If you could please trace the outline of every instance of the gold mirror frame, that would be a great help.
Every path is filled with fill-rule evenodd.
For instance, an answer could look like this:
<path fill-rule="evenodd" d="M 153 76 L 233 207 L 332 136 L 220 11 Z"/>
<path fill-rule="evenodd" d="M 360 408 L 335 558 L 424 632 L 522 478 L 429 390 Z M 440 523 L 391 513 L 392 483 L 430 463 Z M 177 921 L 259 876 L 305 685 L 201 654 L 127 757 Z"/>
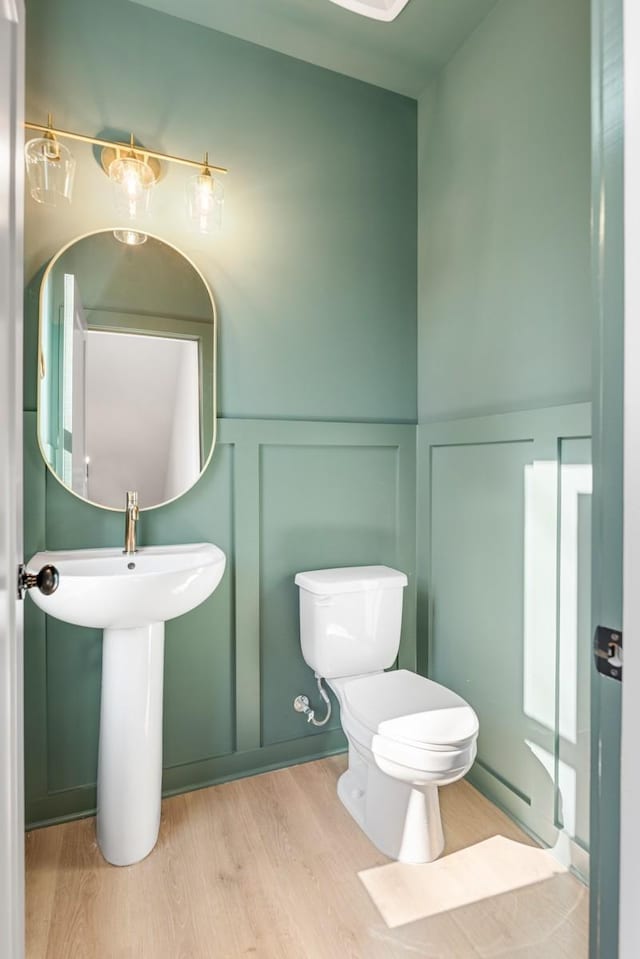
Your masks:
<path fill-rule="evenodd" d="M 112 226 L 103 229 L 93 230 L 75 237 L 56 252 L 51 258 L 41 278 L 38 299 L 38 316 L 37 395 L 36 427 L 38 447 L 44 463 L 51 474 L 62 487 L 79 501 L 110 512 L 125 513 L 127 509 L 98 503 L 82 496 L 65 483 L 49 463 L 41 442 L 41 386 L 44 368 L 43 339 L 43 310 L 44 292 L 48 278 L 58 260 L 73 246 L 81 241 L 90 237 L 125 229 L 121 226 Z M 146 236 L 159 242 L 172 249 L 188 263 L 203 283 L 211 304 L 213 328 L 213 354 L 212 358 L 213 382 L 213 422 L 211 447 L 198 475 L 190 485 L 174 497 L 151 506 L 140 505 L 140 511 L 144 512 L 163 507 L 178 500 L 197 484 L 210 464 L 216 444 L 217 436 L 217 332 L 218 322 L 216 305 L 210 285 L 195 262 L 178 247 L 159 236 L 144 230 Z"/>

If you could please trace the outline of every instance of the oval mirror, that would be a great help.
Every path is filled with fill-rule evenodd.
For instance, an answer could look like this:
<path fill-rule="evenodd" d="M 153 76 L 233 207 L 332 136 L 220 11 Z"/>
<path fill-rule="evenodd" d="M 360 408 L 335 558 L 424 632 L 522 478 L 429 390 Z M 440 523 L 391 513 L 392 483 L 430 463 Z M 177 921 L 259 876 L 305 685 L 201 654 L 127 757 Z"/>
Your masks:
<path fill-rule="evenodd" d="M 56 477 L 74 494 L 96 505 L 113 509 L 124 509 L 126 490 L 137 490 L 141 509 L 153 507 L 177 498 L 196 482 L 212 455 L 216 428 L 216 313 L 212 293 L 197 267 L 175 247 L 151 235 L 136 246 L 120 241 L 112 229 L 81 236 L 58 252 L 44 272 L 40 294 L 39 343 L 38 436 L 43 458 Z"/>

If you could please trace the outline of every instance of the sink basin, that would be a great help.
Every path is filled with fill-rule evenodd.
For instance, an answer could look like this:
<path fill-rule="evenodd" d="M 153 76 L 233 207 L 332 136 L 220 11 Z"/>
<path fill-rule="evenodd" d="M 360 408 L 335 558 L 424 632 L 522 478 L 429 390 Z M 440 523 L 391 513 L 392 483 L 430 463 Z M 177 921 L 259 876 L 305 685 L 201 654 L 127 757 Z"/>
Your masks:
<path fill-rule="evenodd" d="M 45 565 L 55 565 L 59 575 L 58 587 L 49 596 L 33 588 L 28 592 L 36 605 L 46 613 L 70 624 L 103 629 L 99 749 L 97 777 L 97 840 L 105 859 L 116 866 L 131 865 L 152 852 L 158 837 L 161 810 L 164 643 L 164 622 L 195 608 L 212 594 L 224 574 L 226 559 L 223 551 L 211 543 L 192 545 L 145 547 L 130 556 L 115 548 L 36 553 L 27 565 L 28 571 L 36 573 Z"/>
<path fill-rule="evenodd" d="M 121 549 L 109 548 L 37 553 L 29 562 L 28 569 L 37 571 L 45 564 L 54 564 L 60 575 L 59 586 L 53 594 L 47 596 L 33 589 L 30 594 L 35 603 L 48 614 L 74 625 L 98 628 L 134 628 L 172 619 L 198 606 L 213 592 L 222 577 L 225 567 L 225 555 L 215 544 L 202 544 L 140 548 L 133 556 L 126 556 Z"/>

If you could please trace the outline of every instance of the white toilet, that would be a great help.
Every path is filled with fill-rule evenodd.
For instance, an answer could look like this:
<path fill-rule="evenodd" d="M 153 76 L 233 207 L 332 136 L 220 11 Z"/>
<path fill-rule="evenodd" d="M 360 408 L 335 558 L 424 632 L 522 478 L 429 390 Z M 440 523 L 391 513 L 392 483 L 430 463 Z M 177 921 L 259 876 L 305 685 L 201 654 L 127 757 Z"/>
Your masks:
<path fill-rule="evenodd" d="M 326 680 L 340 703 L 342 725 L 349 742 L 349 766 L 338 782 L 338 796 L 372 842 L 386 855 L 401 862 L 420 863 L 435 860 L 443 852 L 444 844 L 437 788 L 464 777 L 475 760 L 479 724 L 474 710 L 453 691 L 407 670 L 383 671 L 395 663 L 400 641 L 403 591 L 408 579 L 403 573 L 381 565 L 332 569 L 298 573 L 294 579 L 300 590 L 301 648 L 305 660 L 318 677 Z"/>

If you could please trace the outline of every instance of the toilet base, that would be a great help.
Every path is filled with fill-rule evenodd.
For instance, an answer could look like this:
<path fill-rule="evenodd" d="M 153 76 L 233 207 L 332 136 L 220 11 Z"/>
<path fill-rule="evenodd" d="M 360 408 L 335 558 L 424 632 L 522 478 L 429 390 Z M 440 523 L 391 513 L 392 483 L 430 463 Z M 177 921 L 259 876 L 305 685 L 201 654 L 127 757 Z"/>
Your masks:
<path fill-rule="evenodd" d="M 388 857 L 401 862 L 418 864 L 433 861 L 440 856 L 445 846 L 439 807 L 438 786 L 431 784 L 416 786 L 391 778 L 375 766 L 367 763 L 349 747 L 349 768 L 339 779 L 337 789 L 339 797 L 346 808 L 373 844 Z"/>

